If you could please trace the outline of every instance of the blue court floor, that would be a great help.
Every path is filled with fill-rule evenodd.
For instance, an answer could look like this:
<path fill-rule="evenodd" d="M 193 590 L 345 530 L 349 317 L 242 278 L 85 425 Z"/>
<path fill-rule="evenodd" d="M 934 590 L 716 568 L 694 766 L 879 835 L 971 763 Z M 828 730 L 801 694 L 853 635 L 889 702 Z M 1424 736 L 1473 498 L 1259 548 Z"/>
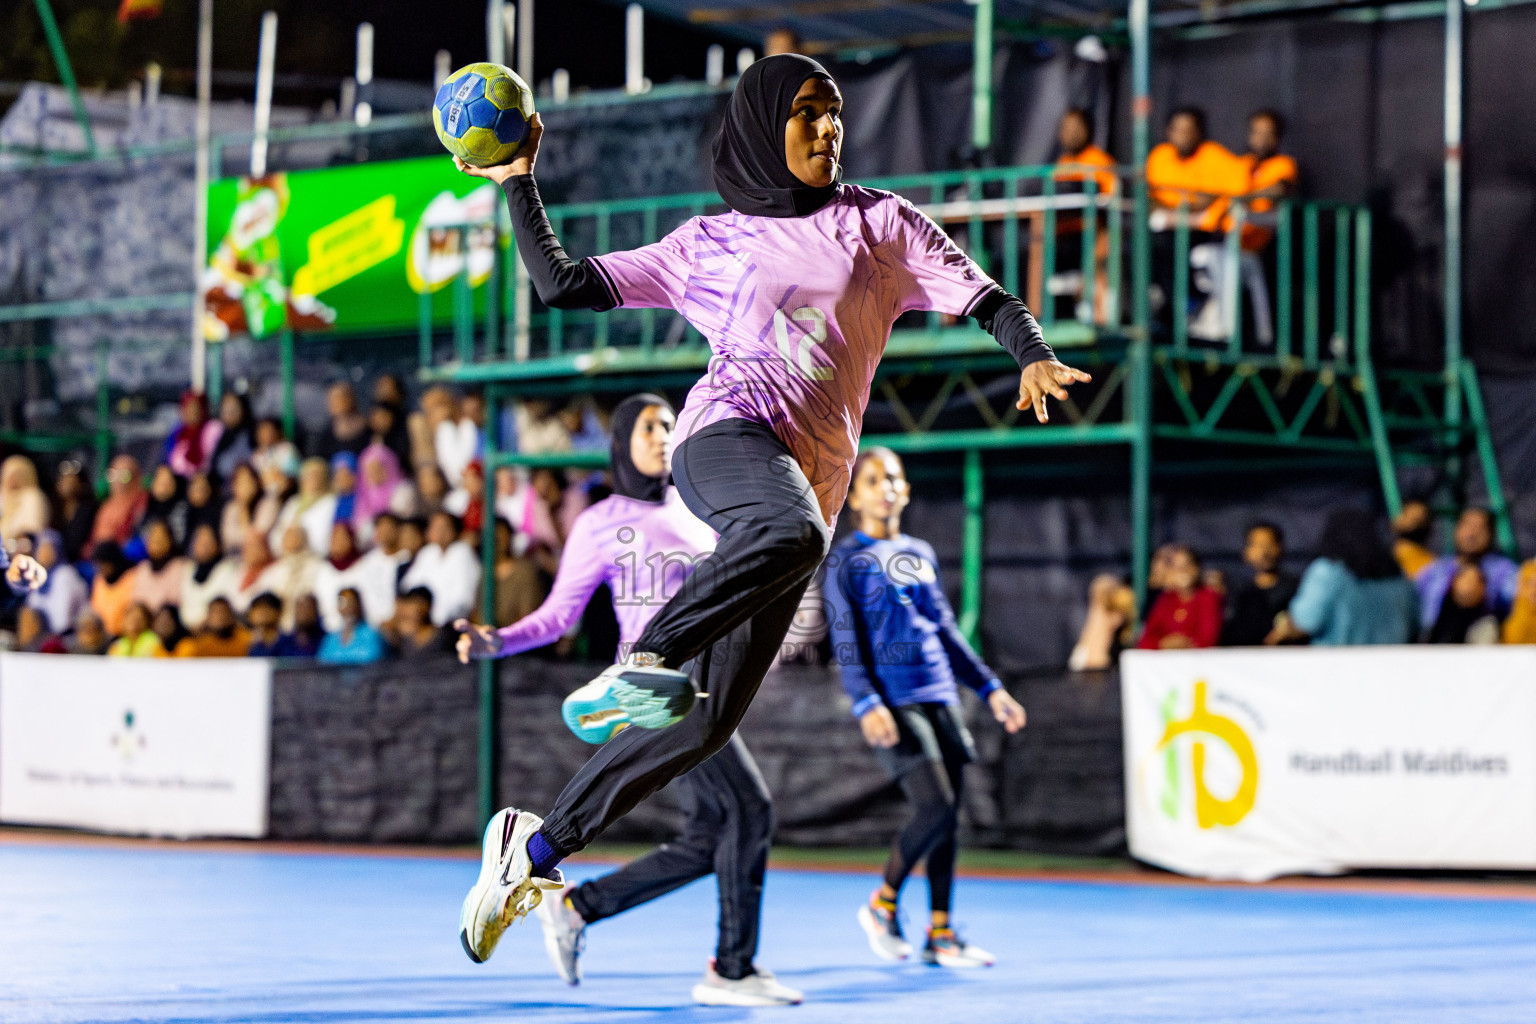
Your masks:
<path fill-rule="evenodd" d="M 586 985 L 569 989 L 552 976 L 535 921 L 512 930 L 488 965 L 467 961 L 455 936 L 459 903 L 478 866 L 469 860 L 107 846 L 0 844 L 0 1020 L 8 1022 L 592 1022 L 784 1021 L 788 1024 L 989 1024 L 993 1022 L 1451 1022 L 1536 1021 L 1536 901 L 1334 891 L 1057 881 L 960 881 L 956 916 L 969 936 L 999 955 L 998 967 L 963 973 L 873 959 L 853 916 L 874 881 L 857 875 L 787 871 L 770 874 L 761 960 L 808 995 L 802 1007 L 753 1011 L 694 1007 L 688 993 L 712 946 L 714 886 L 707 881 L 589 930 Z M 920 879 L 908 898 L 924 896 Z"/>

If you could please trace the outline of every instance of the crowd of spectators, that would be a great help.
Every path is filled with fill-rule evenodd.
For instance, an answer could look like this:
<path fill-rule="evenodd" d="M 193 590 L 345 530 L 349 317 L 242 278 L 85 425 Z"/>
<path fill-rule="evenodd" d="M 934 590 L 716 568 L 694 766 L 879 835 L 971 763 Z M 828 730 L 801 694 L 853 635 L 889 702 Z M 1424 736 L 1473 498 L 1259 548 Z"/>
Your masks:
<path fill-rule="evenodd" d="M 486 509 L 483 466 L 485 405 L 479 396 L 432 386 L 411 409 L 401 382 L 388 374 L 377 381 L 366 412 L 349 382 L 329 387 L 325 425 L 305 438 L 289 438 L 278 419 L 255 419 L 244 395 L 226 392 L 214 414 L 201 394 L 183 395 L 177 424 L 148 468 L 126 452 L 110 460 L 101 501 L 78 463 L 61 464 L 49 498 L 32 459 L 19 453 L 0 462 L 0 540 L 10 551 L 30 554 L 48 570 L 47 583 L 17 608 L 8 639 L 21 651 L 136 657 L 287 657 L 341 664 L 451 654 L 455 619 L 476 617 L 481 599 L 481 537 L 487 529 L 493 537 L 495 618 L 502 623 L 524 616 L 542 603 L 573 519 L 603 487 L 602 475 L 498 469 L 492 508 Z M 522 452 L 555 452 L 608 447 L 602 411 L 587 401 L 562 409 L 530 402 L 515 409 L 501 429 Z M 574 635 L 561 643 L 562 654 L 576 647 Z"/>
<path fill-rule="evenodd" d="M 1150 599 L 1144 623 L 1137 623 L 1132 589 L 1121 579 L 1105 574 L 1090 586 L 1089 609 L 1070 665 L 1078 670 L 1110 668 L 1120 648 L 1177 649 L 1259 645 L 1484 644 L 1536 644 L 1536 558 L 1521 565 L 1494 549 L 1495 522 L 1486 508 L 1466 507 L 1455 520 L 1449 553 L 1436 555 L 1430 547 L 1435 519 L 1427 502 L 1411 499 L 1394 521 L 1391 541 L 1370 512 L 1342 507 L 1328 515 L 1316 557 L 1299 576 L 1284 568 L 1285 540 L 1282 528 L 1271 522 L 1256 522 L 1246 530 L 1242 572 L 1234 581 L 1203 567 L 1199 555 L 1187 544 L 1167 544 L 1156 551 L 1149 572 Z"/>

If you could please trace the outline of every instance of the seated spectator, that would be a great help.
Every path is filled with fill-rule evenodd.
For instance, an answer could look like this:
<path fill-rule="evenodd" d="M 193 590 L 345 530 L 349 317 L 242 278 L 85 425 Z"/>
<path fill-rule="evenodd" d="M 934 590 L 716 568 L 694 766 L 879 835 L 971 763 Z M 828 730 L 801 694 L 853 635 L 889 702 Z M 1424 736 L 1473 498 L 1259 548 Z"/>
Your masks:
<path fill-rule="evenodd" d="M 574 452 L 608 452 L 611 445 L 611 437 L 591 397 L 581 397 L 570 402 L 558 412 L 557 416 L 570 438 L 570 450 Z M 481 424 L 484 420 L 484 406 L 478 395 L 466 399 L 467 414 Z"/>
<path fill-rule="evenodd" d="M 1532 559 L 1523 565 L 1518 576 L 1512 608 L 1502 627 L 1502 642 L 1508 644 L 1536 644 L 1536 559 Z"/>
<path fill-rule="evenodd" d="M 154 613 L 151 622 L 151 629 L 160 639 L 163 649 L 169 657 L 174 653 L 178 645 L 190 635 L 184 627 L 177 606 L 170 604 L 163 606 Z"/>
<path fill-rule="evenodd" d="M 1142 635 L 1137 645 L 1138 649 L 1181 649 L 1214 647 L 1219 637 L 1222 623 L 1222 603 L 1220 595 L 1203 585 L 1201 563 L 1193 550 L 1184 545 L 1176 545 L 1170 554 L 1164 575 L 1165 588 L 1151 606 Z"/>
<path fill-rule="evenodd" d="M 124 613 L 133 599 L 135 580 L 131 564 L 115 540 L 107 539 L 96 543 L 92 559 L 94 577 L 91 589 L 90 606 L 102 622 L 108 634 L 115 636 L 121 635 Z"/>
<path fill-rule="evenodd" d="M 1285 126 L 1282 117 L 1274 110 L 1264 109 L 1252 113 L 1248 119 L 1248 152 L 1241 159 L 1248 169 L 1249 183 L 1246 197 L 1249 211 L 1260 216 L 1272 213 L 1279 201 L 1290 198 L 1296 194 L 1299 182 L 1299 171 L 1295 158 L 1279 153 Z M 1256 253 L 1268 247 L 1274 236 L 1274 228 L 1262 222 L 1244 224 L 1241 244 L 1245 250 Z"/>
<path fill-rule="evenodd" d="M 248 463 L 255 449 L 254 431 L 255 425 L 248 398 L 244 395 L 231 391 L 223 393 L 219 408 L 220 436 L 214 447 L 209 473 L 222 486 L 230 481 L 237 466 Z"/>
<path fill-rule="evenodd" d="M 1068 668 L 1074 671 L 1092 671 L 1109 669 L 1115 665 L 1120 651 L 1131 645 L 1134 639 L 1137 618 L 1134 592 L 1124 581 L 1111 574 L 1101 574 L 1091 581 L 1087 614 L 1077 642 L 1070 654 Z"/>
<path fill-rule="evenodd" d="M 173 650 L 174 657 L 244 657 L 248 655 L 251 634 L 240 624 L 230 600 L 220 595 L 209 602 L 203 622 L 191 635 L 180 642 Z"/>
<path fill-rule="evenodd" d="M 180 404 L 180 423 L 168 439 L 164 455 L 166 464 L 178 477 L 187 478 L 197 473 L 210 471 L 213 463 L 213 455 L 224 428 L 220 420 L 210 418 L 206 395 L 189 390 L 183 393 Z"/>
<path fill-rule="evenodd" d="M 283 602 L 276 594 L 264 592 L 254 598 L 247 613 L 250 634 L 247 655 L 251 657 L 294 657 L 300 655 L 293 637 L 281 629 L 280 622 L 283 612 Z"/>
<path fill-rule="evenodd" d="M 454 414 L 437 425 L 434 438 L 436 462 L 446 478 L 450 488 L 461 486 L 464 469 L 483 454 L 482 428 L 484 419 L 484 401 L 478 394 L 469 394 L 455 404 Z"/>
<path fill-rule="evenodd" d="M 70 630 L 79 612 L 89 601 L 89 588 L 78 570 L 64 558 L 64 541 L 56 531 L 46 530 L 36 536 L 32 555 L 48 573 L 43 585 L 26 596 L 26 605 L 42 613 L 48 632 L 62 635 Z"/>
<path fill-rule="evenodd" d="M 267 481 L 270 470 L 289 478 L 296 476 L 300 466 L 300 458 L 296 446 L 286 438 L 281 422 L 275 418 L 268 417 L 258 421 L 255 430 L 255 447 L 250 458 L 253 467 L 263 481 Z"/>
<path fill-rule="evenodd" d="M 395 454 L 402 467 L 411 464 L 411 444 L 407 411 L 407 398 L 404 385 L 396 374 L 383 374 L 376 380 L 373 395 L 373 403 L 369 416 L 370 436 L 373 441 L 380 441 Z"/>
<path fill-rule="evenodd" d="M 314 455 L 327 461 L 343 451 L 357 456 L 371 439 L 367 420 L 358 409 L 356 394 L 351 384 L 346 382 L 338 382 L 331 385 L 327 392 L 328 421 L 325 427 L 311 440 L 310 449 Z"/>
<path fill-rule="evenodd" d="M 1428 546 L 1433 525 L 1431 510 L 1427 502 L 1421 499 L 1410 499 L 1404 503 L 1392 525 L 1395 537 L 1394 554 L 1405 576 L 1412 580 L 1417 580 L 1419 574 L 1435 560 L 1435 556 Z"/>
<path fill-rule="evenodd" d="M 516 444 L 516 450 L 522 454 L 547 454 L 568 452 L 572 450 L 570 434 L 561 420 L 553 403 L 543 399 L 529 399 L 516 402 L 513 406 Z"/>
<path fill-rule="evenodd" d="M 180 604 L 181 584 L 185 576 L 185 562 L 180 556 L 169 526 L 161 519 L 149 519 L 142 533 L 146 558 L 133 569 L 133 600 L 143 604 L 152 614 L 167 604 Z"/>
<path fill-rule="evenodd" d="M 330 466 L 330 489 L 337 502 L 333 522 L 343 522 L 351 525 L 355 512 L 357 477 L 357 457 L 349 452 L 340 452 L 332 458 Z M 327 534 L 327 550 L 331 535 Z"/>
<path fill-rule="evenodd" d="M 134 602 L 129 604 L 122 614 L 120 636 L 108 647 L 107 656 L 117 657 L 155 658 L 166 657 L 166 652 L 159 637 L 151 628 L 152 617 L 150 611 L 142 603 Z"/>
<path fill-rule="evenodd" d="M 1243 560 L 1252 573 L 1237 585 L 1228 596 L 1228 616 L 1223 628 L 1221 642 L 1223 646 L 1259 646 L 1275 627 L 1277 617 L 1287 610 L 1299 584 L 1298 578 L 1281 567 L 1284 550 L 1283 534 L 1278 526 L 1267 521 L 1251 525 L 1246 533 Z"/>
<path fill-rule="evenodd" d="M 239 576 L 232 600 L 236 611 L 243 614 L 255 597 L 264 591 L 264 575 L 274 562 L 266 535 L 258 532 L 252 532 L 247 535 L 245 544 L 241 551 L 238 565 Z"/>
<path fill-rule="evenodd" d="M 39 533 L 49 528 L 51 512 L 46 495 L 39 486 L 36 467 L 26 455 L 17 454 L 6 458 L 0 465 L 0 542 L 9 545 L 22 536 Z"/>
<path fill-rule="evenodd" d="M 282 610 L 280 626 L 284 633 L 291 633 L 294 627 L 297 603 L 301 597 L 312 594 L 321 560 L 310 550 L 306 541 L 306 531 L 297 522 L 288 527 L 283 536 L 280 556 L 262 572 L 258 585 L 260 590 L 272 593 L 280 599 Z"/>
<path fill-rule="evenodd" d="M 340 627 L 339 594 L 345 588 L 358 586 L 362 572 L 358 567 L 362 557 L 351 526 L 344 522 L 337 522 L 333 528 L 328 556 L 317 568 L 312 591 L 317 599 L 321 620 L 327 632 L 333 632 Z"/>
<path fill-rule="evenodd" d="M 337 497 L 330 490 L 330 468 L 325 460 L 318 458 L 306 459 L 300 468 L 298 492 L 286 502 L 278 516 L 268 541 L 275 547 L 282 550 L 289 527 L 297 524 L 302 528 L 307 545 L 312 552 L 318 555 L 328 550 L 332 526 L 337 518 Z"/>
<path fill-rule="evenodd" d="M 219 497 L 211 478 L 206 474 L 199 473 L 192 476 L 187 482 L 187 524 L 185 534 L 185 543 L 190 543 L 191 536 L 200 525 L 207 524 L 218 530 L 222 524 L 223 501 Z"/>
<path fill-rule="evenodd" d="M 39 610 L 30 606 L 23 606 L 17 613 L 15 651 L 23 653 L 65 653 L 65 646 L 61 639 L 49 628 L 46 618 Z"/>
<path fill-rule="evenodd" d="M 395 453 L 376 440 L 366 448 L 359 458 L 359 477 L 351 522 L 355 533 L 363 543 L 371 543 L 375 519 L 382 514 L 408 515 L 413 511 L 416 501 L 413 486 L 406 480 Z"/>
<path fill-rule="evenodd" d="M 479 592 L 481 569 L 477 554 L 471 546 L 460 539 L 462 524 L 452 513 L 438 512 L 428 520 L 426 542 L 401 580 L 402 591 L 424 586 L 432 595 L 432 620 L 435 625 L 444 626 L 458 618 L 467 617 L 474 609 Z"/>
<path fill-rule="evenodd" d="M 494 524 L 495 576 L 494 602 L 496 623 L 509 623 L 518 621 L 535 611 L 545 600 L 545 592 L 540 581 L 538 569 L 529 558 L 516 554 L 513 549 L 514 533 L 511 524 L 501 517 Z"/>
<path fill-rule="evenodd" d="M 1440 612 L 1425 641 L 1434 644 L 1493 644 L 1499 642 L 1500 625 L 1497 618 L 1487 610 L 1487 586 L 1482 571 L 1476 563 L 1465 563 L 1458 568 L 1449 591 L 1442 603 Z"/>
<path fill-rule="evenodd" d="M 1220 232 L 1232 198 L 1249 192 L 1248 166 L 1223 146 L 1207 138 L 1204 111 L 1193 107 L 1184 107 L 1171 112 L 1167 123 L 1166 140 L 1153 148 L 1147 159 L 1146 176 L 1153 205 L 1154 231 L 1172 231 L 1176 223 L 1173 212 L 1183 206 L 1189 210 L 1192 236 Z"/>
<path fill-rule="evenodd" d="M 1511 607 L 1518 570 L 1517 564 L 1505 555 L 1493 551 L 1494 523 L 1491 513 L 1485 509 L 1473 507 L 1464 510 L 1458 519 L 1454 534 L 1455 555 L 1437 558 L 1416 577 L 1421 605 L 1422 626 L 1425 631 L 1432 629 L 1439 616 L 1443 602 L 1462 563 L 1476 563 L 1481 570 L 1485 583 L 1486 609 L 1498 618 L 1507 615 Z"/>
<path fill-rule="evenodd" d="M 1059 152 L 1053 176 L 1057 182 L 1080 183 L 1091 177 L 1099 195 L 1112 194 L 1116 189 L 1115 161 L 1107 152 L 1093 143 L 1094 127 L 1092 114 L 1083 107 L 1068 108 L 1059 121 L 1057 139 Z"/>
<path fill-rule="evenodd" d="M 184 545 L 188 536 L 189 508 L 185 493 L 185 481 L 173 473 L 168 465 L 162 464 L 155 469 L 151 476 L 148 500 L 142 522 L 160 521 L 169 528 L 173 545 L 178 548 Z M 135 559 L 142 557 L 142 551 L 135 551 L 135 543 L 131 541 L 124 549 Z"/>
<path fill-rule="evenodd" d="M 67 460 L 59 466 L 55 490 L 53 527 L 62 537 L 61 562 L 73 563 L 81 561 L 88 552 L 98 508 L 91 487 L 78 462 Z"/>
<path fill-rule="evenodd" d="M 411 452 L 411 466 L 413 471 L 429 463 L 435 465 L 437 461 L 436 438 L 439 424 L 457 420 L 458 404 L 452 391 L 444 385 L 435 385 L 424 392 L 420 400 L 420 411 L 410 414 L 407 420 L 407 431 L 410 438 Z"/>
<path fill-rule="evenodd" d="M 242 550 L 248 532 L 253 530 L 265 534 L 271 532 L 281 503 L 263 501 L 264 494 L 261 482 L 254 469 L 249 463 L 239 463 L 233 470 L 229 480 L 230 499 L 225 503 L 220 517 L 219 538 L 223 549 L 233 552 Z"/>
<path fill-rule="evenodd" d="M 435 624 L 434 599 L 431 591 L 424 587 L 416 587 L 407 591 L 397 599 L 395 616 L 385 633 L 393 657 L 403 660 L 446 657 L 453 653 L 455 636 L 451 631 L 439 628 Z"/>
<path fill-rule="evenodd" d="M 74 633 L 65 640 L 65 653 L 92 656 L 100 656 L 106 653 L 112 642 L 112 638 L 106 629 L 100 616 L 88 607 L 81 610 L 74 620 Z"/>
<path fill-rule="evenodd" d="M 360 594 L 362 604 L 370 624 L 376 627 L 393 617 L 400 579 L 410 564 L 413 554 L 401 546 L 402 520 L 393 513 L 386 512 L 378 515 L 374 525 L 374 546 L 358 560 L 352 571 L 352 579 Z M 339 621 L 339 607 L 336 620 L 331 618 L 331 612 L 325 603 L 324 592 L 317 588 L 317 596 L 321 598 L 322 620 L 330 630 L 330 622 Z M 417 531 L 418 549 L 421 531 Z"/>
<path fill-rule="evenodd" d="M 476 536 L 484 525 L 484 481 L 482 465 L 478 459 L 470 462 L 464 469 L 460 486 L 449 493 L 444 500 L 443 509 L 458 517 L 462 523 L 466 541 Z"/>
<path fill-rule="evenodd" d="M 314 658 L 325 635 L 316 598 L 313 592 L 299 595 L 294 607 L 294 626 L 292 633 L 296 656 Z"/>
<path fill-rule="evenodd" d="M 426 520 L 415 516 L 400 520 L 399 541 L 400 547 L 404 554 L 407 565 L 414 562 L 415 557 L 425 545 Z M 405 572 L 403 568 L 399 576 L 403 577 Z"/>
<path fill-rule="evenodd" d="M 183 576 L 180 587 L 180 611 L 182 622 L 187 629 L 196 631 L 202 628 L 212 601 L 220 598 L 231 599 L 239 590 L 241 568 L 237 561 L 224 558 L 217 534 L 212 526 L 205 523 L 194 532 L 191 544 L 190 557 L 183 560 Z"/>
<path fill-rule="evenodd" d="M 1380 538 L 1375 518 L 1363 509 L 1341 508 L 1329 514 L 1319 546 L 1319 556 L 1306 568 L 1287 614 L 1264 641 L 1269 644 L 1310 640 L 1313 645 L 1409 644 L 1417 634 L 1418 599 L 1412 583 L 1404 577 L 1390 549 Z"/>
<path fill-rule="evenodd" d="M 149 495 L 143 485 L 141 468 L 137 460 L 128 455 L 118 455 L 112 459 L 107 475 L 108 496 L 98 509 L 91 537 L 92 546 L 104 541 L 111 541 L 120 548 L 136 536 L 149 502 Z"/>
<path fill-rule="evenodd" d="M 345 587 L 338 594 L 339 628 L 328 633 L 320 644 L 317 656 L 321 664 L 371 664 L 384 658 L 385 648 L 381 634 L 367 622 L 360 594 L 356 587 Z"/>
<path fill-rule="evenodd" d="M 418 467 L 415 478 L 415 487 L 416 501 L 413 514 L 425 518 L 429 517 L 444 508 L 444 503 L 450 492 L 450 487 L 444 472 L 434 463 L 427 463 Z"/>

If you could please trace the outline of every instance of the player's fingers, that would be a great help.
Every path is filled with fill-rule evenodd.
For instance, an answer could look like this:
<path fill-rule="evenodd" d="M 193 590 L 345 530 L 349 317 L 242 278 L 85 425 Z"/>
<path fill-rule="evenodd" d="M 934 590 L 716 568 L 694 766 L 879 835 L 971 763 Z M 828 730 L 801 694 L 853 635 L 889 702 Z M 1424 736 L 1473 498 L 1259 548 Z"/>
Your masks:
<path fill-rule="evenodd" d="M 1038 422 L 1044 424 L 1049 421 L 1049 415 L 1047 409 L 1045 394 L 1043 392 L 1036 395 L 1034 402 L 1034 410 Z"/>
<path fill-rule="evenodd" d="M 1071 380 L 1079 382 L 1087 383 L 1092 381 L 1092 377 L 1089 373 L 1070 367 L 1062 366 L 1058 373 L 1064 372 Z"/>
<path fill-rule="evenodd" d="M 1033 385 L 1026 380 L 1021 380 L 1018 399 L 1015 407 L 1021 411 L 1025 411 L 1031 408 L 1035 401 L 1036 394 Z"/>
<path fill-rule="evenodd" d="M 470 643 L 468 634 L 461 634 L 461 635 L 456 645 L 456 649 L 459 661 L 464 664 L 469 663 Z"/>
<path fill-rule="evenodd" d="M 459 618 L 454 621 L 453 628 L 457 631 L 461 633 L 468 631 L 471 627 L 467 619 L 463 618 Z"/>

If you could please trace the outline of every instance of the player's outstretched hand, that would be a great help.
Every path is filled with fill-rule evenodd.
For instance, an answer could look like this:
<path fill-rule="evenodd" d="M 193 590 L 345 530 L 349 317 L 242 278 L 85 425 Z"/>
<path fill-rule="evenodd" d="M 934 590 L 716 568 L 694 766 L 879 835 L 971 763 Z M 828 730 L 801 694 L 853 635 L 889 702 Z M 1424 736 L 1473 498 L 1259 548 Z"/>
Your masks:
<path fill-rule="evenodd" d="M 468 664 L 471 659 L 479 660 L 496 657 L 500 652 L 501 640 L 496 630 L 490 626 L 472 624 L 464 619 L 455 620 L 454 627 L 460 633 L 456 645 L 457 654 L 461 663 Z"/>
<path fill-rule="evenodd" d="M 512 160 L 505 164 L 482 168 L 469 165 L 457 156 L 453 157 L 456 166 L 462 173 L 491 180 L 500 186 L 508 177 L 533 174 L 539 145 L 544 129 L 540 115 L 535 112 L 529 122 L 530 128 L 529 135 Z"/>
<path fill-rule="evenodd" d="M 864 738 L 870 746 L 880 748 L 894 747 L 899 739 L 898 729 L 893 715 L 889 708 L 881 704 L 862 715 L 859 721 Z"/>
<path fill-rule="evenodd" d="M 1049 419 L 1046 404 L 1047 395 L 1063 401 L 1067 398 L 1066 387 L 1079 382 L 1086 383 L 1091 381 L 1091 375 L 1066 365 L 1055 359 L 1036 361 L 1023 369 L 1021 376 L 1017 409 L 1024 411 L 1033 407 L 1038 421 L 1045 424 Z"/>
<path fill-rule="evenodd" d="M 992 692 L 988 698 L 988 704 L 995 718 L 1009 734 L 1014 734 L 1023 729 L 1026 723 L 1026 713 L 1022 705 L 1005 690 L 1000 688 Z"/>
<path fill-rule="evenodd" d="M 14 555 L 4 575 L 12 590 L 19 592 L 24 590 L 35 591 L 41 588 L 47 580 L 47 570 L 32 557 L 22 554 Z"/>

